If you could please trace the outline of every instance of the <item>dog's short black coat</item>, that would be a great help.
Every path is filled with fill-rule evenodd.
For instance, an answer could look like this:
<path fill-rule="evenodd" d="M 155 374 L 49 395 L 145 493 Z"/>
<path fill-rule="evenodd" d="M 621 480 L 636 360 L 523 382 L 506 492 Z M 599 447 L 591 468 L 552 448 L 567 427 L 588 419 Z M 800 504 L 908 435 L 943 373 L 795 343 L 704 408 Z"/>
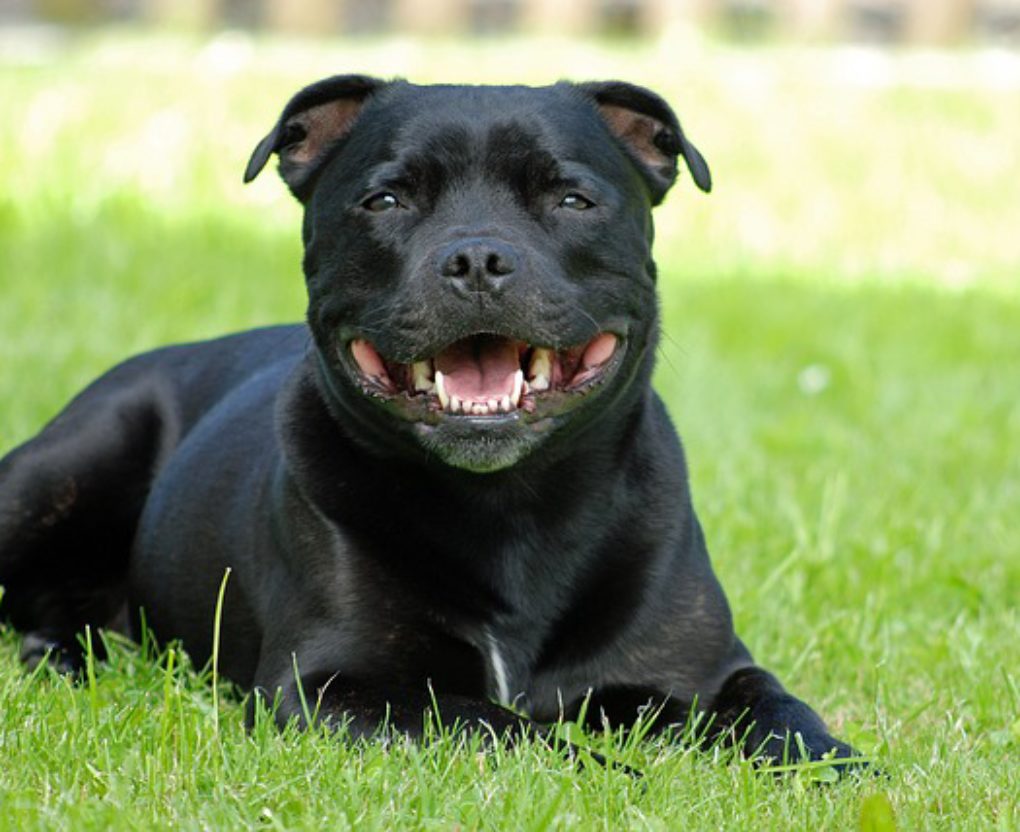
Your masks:
<path fill-rule="evenodd" d="M 299 91 L 250 159 L 248 181 L 277 153 L 283 178 L 304 206 L 304 266 L 309 300 L 307 322 L 157 350 L 122 363 L 86 389 L 38 435 L 0 462 L 0 571 L 4 616 L 26 634 L 22 657 L 72 669 L 82 660 L 76 635 L 85 627 L 121 623 L 137 635 L 140 612 L 159 640 L 180 639 L 199 665 L 210 658 L 217 591 L 228 567 L 219 667 L 238 684 L 279 699 L 278 719 L 301 718 L 301 692 L 333 723 L 347 721 L 354 735 L 372 734 L 388 715 L 390 727 L 417 735 L 434 694 L 443 720 L 517 731 L 577 713 L 589 693 L 588 720 L 629 725 L 648 703 L 661 708 L 658 728 L 685 722 L 693 705 L 713 715 L 715 730 L 746 736 L 747 746 L 778 758 L 794 732 L 812 757 L 852 754 L 809 709 L 756 664 L 736 636 L 691 503 L 681 445 L 650 382 L 658 325 L 651 211 L 672 184 L 681 158 L 702 191 L 712 187 L 708 167 L 665 102 L 649 90 L 619 82 L 523 87 L 422 86 L 339 75 Z"/>

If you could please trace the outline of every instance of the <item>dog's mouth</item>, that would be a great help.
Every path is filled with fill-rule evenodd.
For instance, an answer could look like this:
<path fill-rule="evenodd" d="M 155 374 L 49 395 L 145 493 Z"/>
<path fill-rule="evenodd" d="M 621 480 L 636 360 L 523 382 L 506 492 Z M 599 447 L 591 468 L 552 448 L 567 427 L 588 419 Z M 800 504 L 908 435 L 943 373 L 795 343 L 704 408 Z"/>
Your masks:
<path fill-rule="evenodd" d="M 340 349 L 363 391 L 370 396 L 402 404 L 405 416 L 433 421 L 444 416 L 499 417 L 515 414 L 547 415 L 564 410 L 605 381 L 619 364 L 622 353 L 622 341 L 616 334 L 603 331 L 585 343 L 563 349 L 534 345 L 522 340 L 490 333 L 479 333 L 461 339 L 447 346 L 431 357 L 409 363 L 401 363 L 386 359 L 369 340 L 355 338 Z"/>

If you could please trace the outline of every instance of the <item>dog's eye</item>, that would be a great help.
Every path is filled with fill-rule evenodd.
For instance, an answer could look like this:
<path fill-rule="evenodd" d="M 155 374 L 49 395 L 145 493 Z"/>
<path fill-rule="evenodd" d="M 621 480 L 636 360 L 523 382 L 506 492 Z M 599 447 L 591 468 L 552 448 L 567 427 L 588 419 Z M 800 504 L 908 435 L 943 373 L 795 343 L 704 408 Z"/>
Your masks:
<path fill-rule="evenodd" d="M 595 207 L 595 203 L 580 194 L 575 192 L 572 192 L 565 195 L 559 204 L 559 207 L 566 208 L 579 211 L 583 211 Z"/>
<path fill-rule="evenodd" d="M 362 207 L 369 211 L 378 213 L 400 207 L 400 202 L 394 194 L 387 192 L 383 192 L 372 195 L 362 203 Z"/>

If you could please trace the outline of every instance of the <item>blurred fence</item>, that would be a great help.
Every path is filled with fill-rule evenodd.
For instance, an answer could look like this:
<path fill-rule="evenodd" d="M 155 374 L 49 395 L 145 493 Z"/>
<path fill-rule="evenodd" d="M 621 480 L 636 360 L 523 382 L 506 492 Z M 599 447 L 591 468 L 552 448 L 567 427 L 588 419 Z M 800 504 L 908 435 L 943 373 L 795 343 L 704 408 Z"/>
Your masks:
<path fill-rule="evenodd" d="M 1020 45 L 1020 0 L 0 0 L 0 21 L 12 19 L 86 24 L 115 19 L 132 19 L 172 25 L 220 27 L 225 26 L 321 34 L 401 31 L 438 34 L 524 32 L 579 34 L 650 35 L 676 23 L 688 23 L 732 37 L 754 40 L 776 36 L 821 41 L 842 40 L 893 43 L 947 44 L 978 40 Z"/>

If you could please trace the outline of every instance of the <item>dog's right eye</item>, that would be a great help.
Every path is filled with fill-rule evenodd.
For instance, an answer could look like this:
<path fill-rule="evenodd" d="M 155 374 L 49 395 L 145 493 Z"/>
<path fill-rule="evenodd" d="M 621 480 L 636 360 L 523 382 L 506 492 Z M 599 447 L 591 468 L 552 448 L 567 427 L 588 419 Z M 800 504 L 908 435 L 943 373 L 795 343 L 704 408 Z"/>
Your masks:
<path fill-rule="evenodd" d="M 362 207 L 366 210 L 377 213 L 400 207 L 400 203 L 394 194 L 387 192 L 383 192 L 372 195 L 362 203 Z"/>

